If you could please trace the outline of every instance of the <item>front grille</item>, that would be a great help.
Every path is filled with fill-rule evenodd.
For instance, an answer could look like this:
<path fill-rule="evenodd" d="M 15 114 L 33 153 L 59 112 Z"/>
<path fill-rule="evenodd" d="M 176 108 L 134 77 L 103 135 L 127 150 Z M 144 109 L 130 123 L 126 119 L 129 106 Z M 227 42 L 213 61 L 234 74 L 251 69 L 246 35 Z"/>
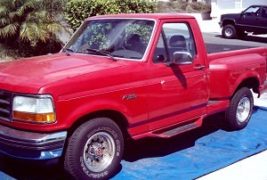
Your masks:
<path fill-rule="evenodd" d="M 12 93 L 6 91 L 0 90 L 0 120 L 10 121 L 11 119 L 11 115 L 12 99 Z"/>

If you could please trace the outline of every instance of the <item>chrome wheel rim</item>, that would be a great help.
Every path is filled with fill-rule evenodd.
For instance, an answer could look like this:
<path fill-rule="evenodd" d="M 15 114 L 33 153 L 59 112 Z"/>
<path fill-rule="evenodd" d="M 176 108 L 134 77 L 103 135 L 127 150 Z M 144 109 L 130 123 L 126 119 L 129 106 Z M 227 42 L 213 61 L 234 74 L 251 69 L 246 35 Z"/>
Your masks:
<path fill-rule="evenodd" d="M 237 120 L 242 123 L 243 122 L 245 122 L 249 116 L 251 107 L 250 100 L 248 97 L 243 97 L 239 102 L 237 107 L 237 111 L 236 116 Z"/>
<path fill-rule="evenodd" d="M 84 147 L 83 154 L 83 159 L 87 168 L 92 172 L 100 172 L 104 170 L 110 165 L 111 165 L 113 159 L 115 155 L 115 142 L 111 135 L 105 132 L 97 132 L 88 139 Z"/>
<path fill-rule="evenodd" d="M 227 28 L 226 30 L 225 28 L 225 34 L 227 37 L 231 37 L 233 34 L 233 30 L 231 28 Z"/>

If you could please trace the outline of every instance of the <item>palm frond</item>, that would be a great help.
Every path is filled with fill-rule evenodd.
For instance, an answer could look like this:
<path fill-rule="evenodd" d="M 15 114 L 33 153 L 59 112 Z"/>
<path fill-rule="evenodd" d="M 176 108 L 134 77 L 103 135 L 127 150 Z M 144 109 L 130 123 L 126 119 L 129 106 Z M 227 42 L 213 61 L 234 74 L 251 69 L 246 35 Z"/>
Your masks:
<path fill-rule="evenodd" d="M 0 19 L 0 28 L 2 28 L 11 23 L 10 19 L 8 18 L 3 17 L 1 18 Z"/>
<path fill-rule="evenodd" d="M 0 17 L 4 17 L 8 15 L 9 11 L 9 9 L 5 6 L 0 6 Z"/>
<path fill-rule="evenodd" d="M 62 18 L 59 14 L 62 14 L 63 10 L 63 4 L 66 0 L 5 0 L 0 0 L 0 38 L 4 38 L 17 37 L 16 41 L 21 43 L 30 44 L 31 47 L 36 47 L 41 44 L 45 44 L 49 42 L 58 42 L 59 37 L 61 32 L 65 31 L 64 26 L 59 23 L 59 19 Z"/>
<path fill-rule="evenodd" d="M 27 41 L 32 43 L 30 44 L 33 46 L 35 46 L 39 41 L 46 42 L 50 39 L 50 35 L 49 34 L 45 28 L 45 26 L 41 24 L 31 23 L 24 23 L 21 27 L 20 35 L 20 39 L 23 41 Z"/>
<path fill-rule="evenodd" d="M 52 33 L 57 33 L 62 31 L 63 29 L 62 25 L 58 23 L 50 23 L 46 25 L 48 31 Z"/>
<path fill-rule="evenodd" d="M 12 24 L 6 25 L 5 27 L 1 28 L 0 29 L 0 37 L 3 38 L 9 38 L 15 36 L 18 32 L 19 28 L 19 24 L 18 23 L 14 23 Z"/>
<path fill-rule="evenodd" d="M 41 11 L 35 11 L 31 13 L 30 12 L 26 18 L 26 21 L 30 22 L 41 23 L 41 22 L 45 23 L 53 21 L 53 18 L 52 20 L 48 12 L 44 10 L 39 10 Z"/>
<path fill-rule="evenodd" d="M 1 0 L 0 3 L 0 7 L 4 7 L 2 6 L 8 7 L 12 6 L 13 2 L 13 0 Z"/>

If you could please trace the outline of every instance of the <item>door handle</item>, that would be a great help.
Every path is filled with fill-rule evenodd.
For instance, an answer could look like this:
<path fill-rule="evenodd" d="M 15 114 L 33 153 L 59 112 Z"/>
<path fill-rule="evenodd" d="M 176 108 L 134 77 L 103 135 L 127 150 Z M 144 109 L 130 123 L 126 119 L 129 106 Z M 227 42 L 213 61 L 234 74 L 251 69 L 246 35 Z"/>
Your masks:
<path fill-rule="evenodd" d="M 201 70 L 205 69 L 205 66 L 200 64 L 198 64 L 194 66 L 194 69 L 197 70 Z"/>

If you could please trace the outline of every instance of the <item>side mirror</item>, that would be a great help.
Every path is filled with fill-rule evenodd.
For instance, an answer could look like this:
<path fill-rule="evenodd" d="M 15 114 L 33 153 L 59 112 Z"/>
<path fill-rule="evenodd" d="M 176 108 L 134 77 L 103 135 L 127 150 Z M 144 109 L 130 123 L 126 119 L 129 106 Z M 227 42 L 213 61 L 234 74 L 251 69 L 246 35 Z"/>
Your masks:
<path fill-rule="evenodd" d="M 190 53 L 186 51 L 175 51 L 173 54 L 173 58 L 172 63 L 177 64 L 184 65 L 188 64 L 192 64 L 193 57 L 192 57 L 191 53 Z"/>

